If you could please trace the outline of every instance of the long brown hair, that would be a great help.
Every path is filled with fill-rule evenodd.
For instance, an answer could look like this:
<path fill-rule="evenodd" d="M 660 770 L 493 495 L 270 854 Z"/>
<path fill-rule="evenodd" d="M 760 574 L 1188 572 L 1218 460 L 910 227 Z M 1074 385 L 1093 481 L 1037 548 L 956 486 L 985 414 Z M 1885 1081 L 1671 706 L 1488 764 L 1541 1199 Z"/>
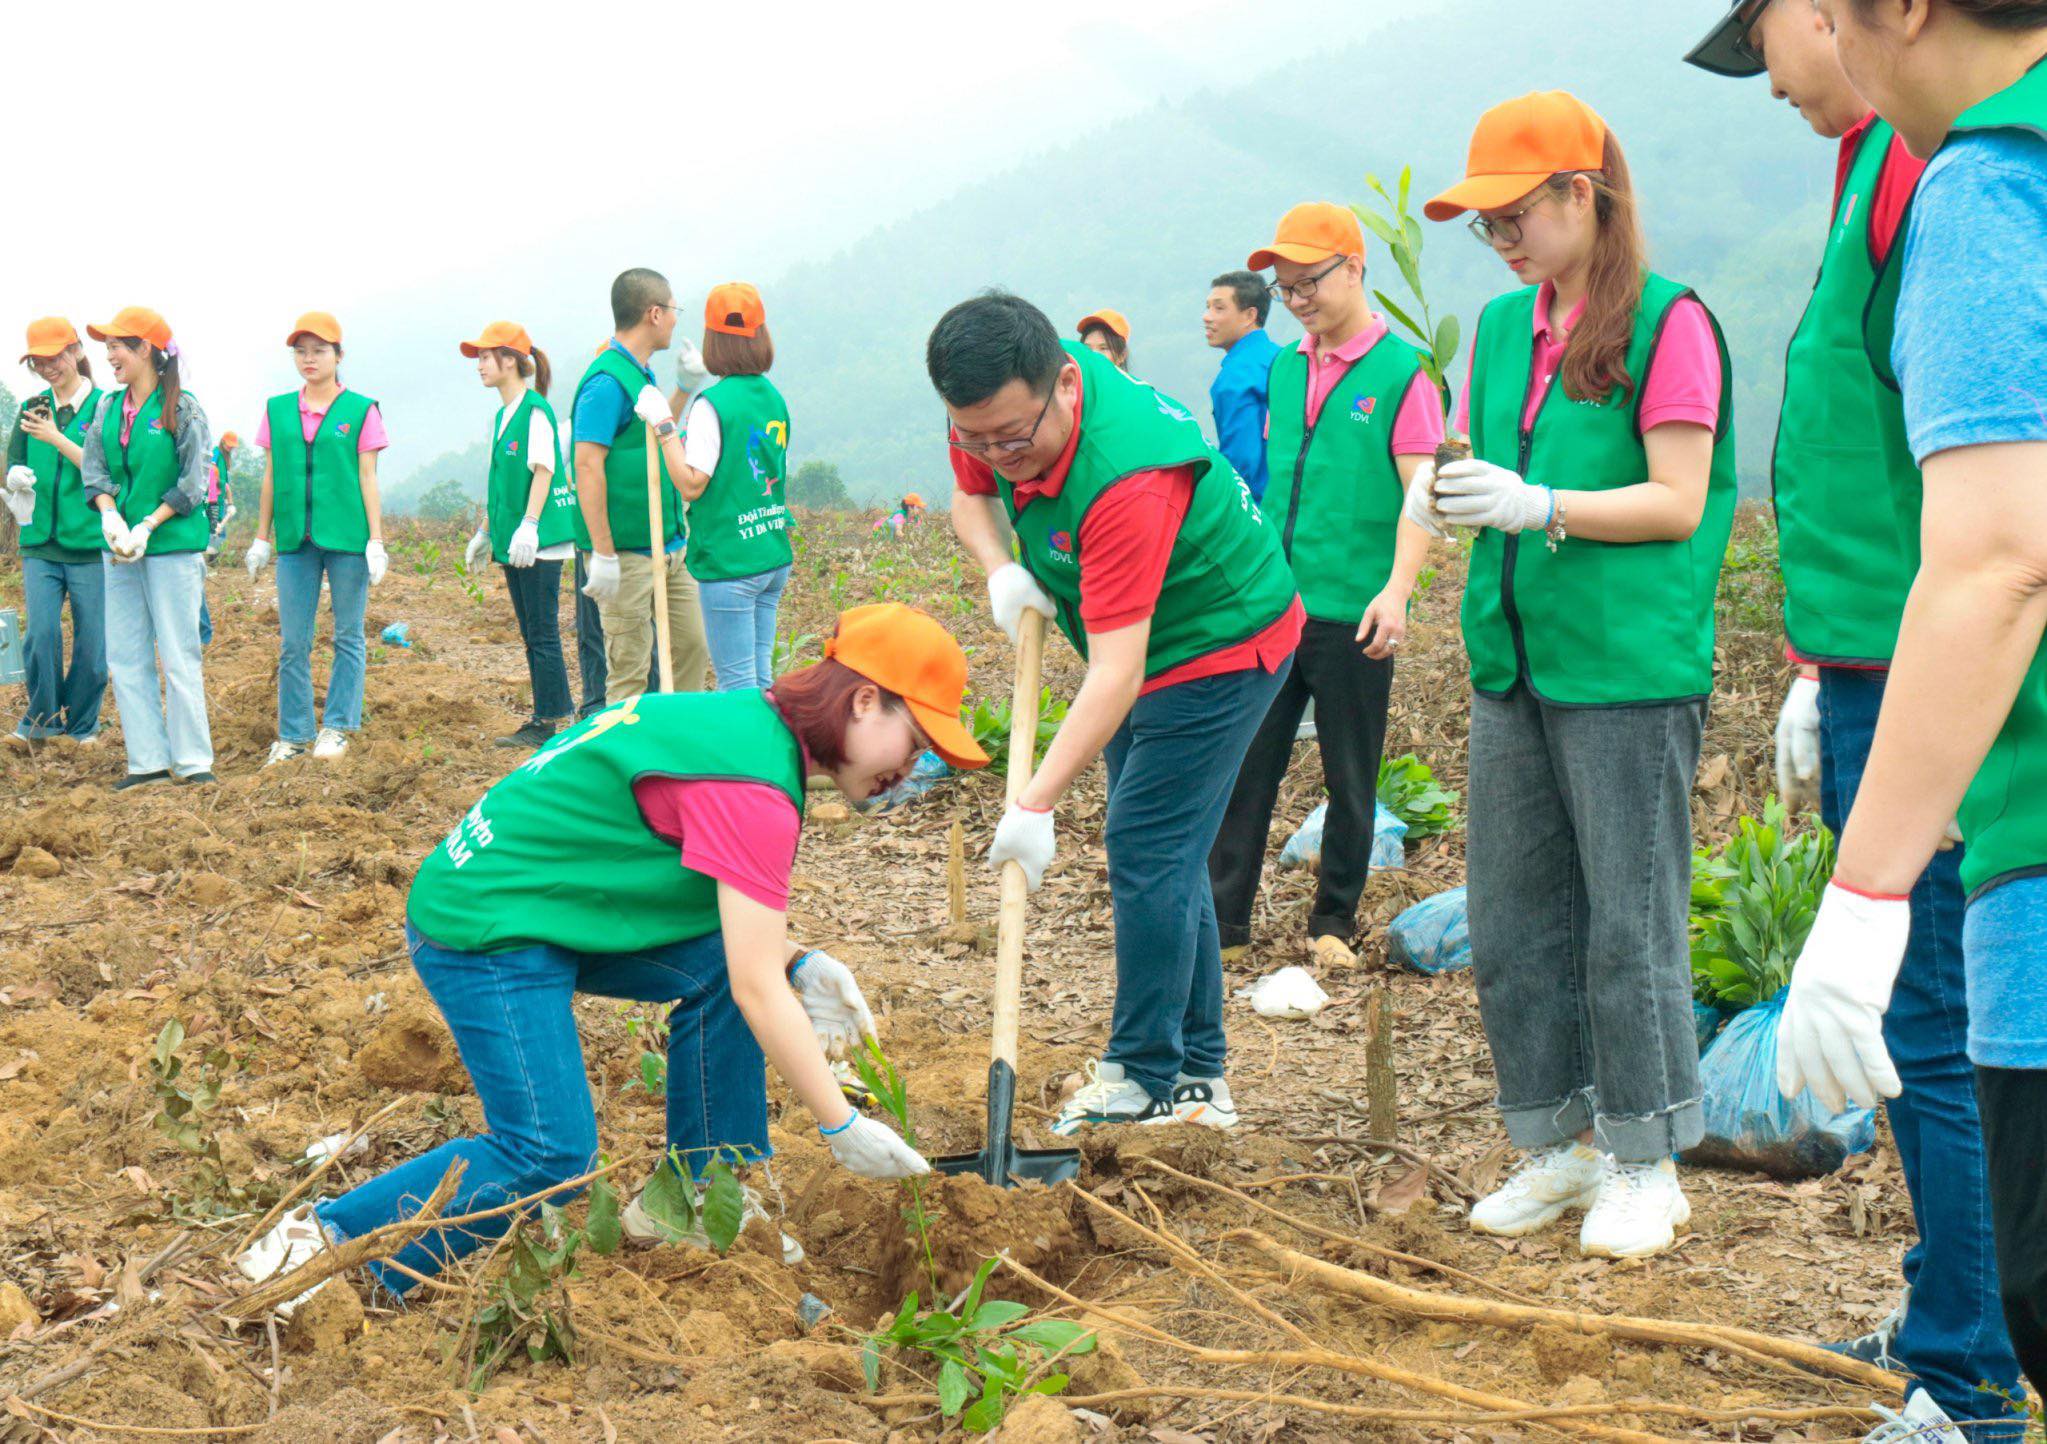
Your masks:
<path fill-rule="evenodd" d="M 1631 393 L 1636 383 L 1626 366 L 1646 268 L 1646 251 L 1631 174 L 1618 139 L 1609 131 L 1605 138 L 1600 171 L 1574 172 L 1553 176 L 1546 186 L 1561 197 L 1568 196 L 1575 176 L 1584 175 L 1593 188 L 1597 231 L 1588 269 L 1584 313 L 1570 334 L 1560 372 L 1567 396 L 1576 401 L 1599 400 L 1616 388 Z"/>
<path fill-rule="evenodd" d="M 165 428 L 172 436 L 176 435 L 178 427 L 177 412 L 182 393 L 178 355 L 157 348 L 150 343 L 149 353 L 157 375 L 159 388 L 162 394 L 161 415 Z"/>
<path fill-rule="evenodd" d="M 531 349 L 530 356 L 508 346 L 490 348 L 502 366 L 514 366 L 522 377 L 532 378 L 534 388 L 545 398 L 551 387 L 551 366 L 544 352 L 536 346 Z"/>

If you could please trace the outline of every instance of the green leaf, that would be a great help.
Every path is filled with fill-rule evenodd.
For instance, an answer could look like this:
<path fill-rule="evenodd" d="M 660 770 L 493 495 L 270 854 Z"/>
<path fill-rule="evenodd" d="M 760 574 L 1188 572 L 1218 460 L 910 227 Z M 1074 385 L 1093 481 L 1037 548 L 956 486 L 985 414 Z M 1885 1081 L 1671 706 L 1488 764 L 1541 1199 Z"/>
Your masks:
<path fill-rule="evenodd" d="M 971 1387 L 966 1370 L 956 1361 L 948 1360 L 939 1371 L 937 1389 L 941 1411 L 945 1417 L 950 1418 L 961 1411 L 970 1395 Z"/>
<path fill-rule="evenodd" d="M 1376 213 L 1354 204 L 1352 209 L 1362 224 L 1369 230 L 1385 245 L 1390 248 L 1397 243 L 1398 233 L 1393 224 Z"/>
<path fill-rule="evenodd" d="M 696 1192 L 692 1183 L 686 1181 L 676 1166 L 680 1159 L 674 1154 L 654 1171 L 640 1197 L 641 1209 L 673 1242 L 693 1237 L 698 1225 Z"/>
<path fill-rule="evenodd" d="M 1419 340 L 1426 342 L 1426 336 L 1419 325 L 1410 318 L 1407 313 L 1382 290 L 1374 290 L 1374 296 L 1386 313 L 1403 326 Z"/>
<path fill-rule="evenodd" d="M 712 1165 L 709 1171 L 709 1185 L 704 1194 L 702 1214 L 705 1232 L 714 1249 L 721 1255 L 729 1251 L 742 1229 L 744 1221 L 745 1203 L 743 1189 L 729 1167 L 721 1162 Z"/>
<path fill-rule="evenodd" d="M 892 1341 L 900 1343 L 908 1341 L 916 1336 L 915 1320 L 919 1301 L 919 1295 L 914 1291 L 908 1295 L 886 1333 Z"/>
<path fill-rule="evenodd" d="M 1457 316 L 1453 312 L 1442 317 L 1438 323 L 1433 346 L 1433 358 L 1439 366 L 1447 368 L 1456 355 L 1461 338 L 1461 326 Z"/>
<path fill-rule="evenodd" d="M 1029 1306 L 1019 1303 L 1000 1300 L 991 1300 L 981 1305 L 971 1317 L 967 1327 L 974 1332 L 992 1332 L 997 1331 L 1029 1314 Z"/>
<path fill-rule="evenodd" d="M 1090 1352 L 1096 1347 L 1096 1334 L 1079 1324 L 1068 1320 L 1046 1319 L 1032 1322 L 1010 1332 L 1006 1337 L 1041 1348 L 1049 1355 L 1063 1353 L 1070 1357 Z"/>
<path fill-rule="evenodd" d="M 921 1319 L 917 1326 L 915 1337 L 919 1344 L 948 1341 L 957 1338 L 962 1331 L 963 1325 L 957 1317 L 944 1311 L 935 1311 Z"/>
<path fill-rule="evenodd" d="M 164 1024 L 155 1041 L 153 1054 L 159 1073 L 167 1070 L 174 1055 L 185 1039 L 187 1033 L 180 1019 L 172 1018 Z"/>
<path fill-rule="evenodd" d="M 1423 294 L 1418 266 L 1413 247 L 1419 240 L 1418 230 L 1412 238 L 1391 248 L 1396 263 L 1411 292 L 1419 299 Z M 1410 329 L 1426 344 L 1429 336 L 1425 328 L 1411 325 Z"/>
<path fill-rule="evenodd" d="M 1054 1373 L 1041 1380 L 1030 1388 L 1027 1392 L 1051 1396 L 1063 1393 L 1070 1384 L 1070 1376 L 1063 1373 Z"/>
<path fill-rule="evenodd" d="M 960 1314 L 964 1317 L 971 1317 L 979 1305 L 986 1284 L 998 1263 L 997 1258 L 991 1257 L 983 1262 L 977 1270 L 971 1285 L 960 1305 Z"/>
<path fill-rule="evenodd" d="M 608 1176 L 596 1180 L 592 1186 L 586 1224 L 586 1235 L 593 1250 L 603 1256 L 613 1255 L 622 1244 L 621 1206 L 617 1191 Z"/>
<path fill-rule="evenodd" d="M 961 1419 L 961 1427 L 968 1433 L 986 1433 L 992 1431 L 1001 1421 L 1006 1409 L 1006 1403 L 999 1381 L 990 1377 L 984 1381 L 982 1397 L 965 1412 Z"/>
<path fill-rule="evenodd" d="M 1403 165 L 1399 178 L 1397 202 L 1397 209 L 1404 217 L 1408 210 L 1411 189 L 1412 175 L 1412 165 Z"/>
<path fill-rule="evenodd" d="M 861 1366 L 867 1389 L 870 1394 L 879 1392 L 881 1360 L 881 1343 L 878 1337 L 870 1336 L 864 1340 L 860 1356 Z"/>

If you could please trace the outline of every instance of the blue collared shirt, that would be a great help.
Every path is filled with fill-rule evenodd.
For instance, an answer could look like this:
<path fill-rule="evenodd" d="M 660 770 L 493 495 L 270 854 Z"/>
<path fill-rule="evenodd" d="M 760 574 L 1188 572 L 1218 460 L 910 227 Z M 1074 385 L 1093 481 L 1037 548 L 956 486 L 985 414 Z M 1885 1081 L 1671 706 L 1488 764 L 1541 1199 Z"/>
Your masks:
<path fill-rule="evenodd" d="M 1262 328 L 1246 333 L 1227 350 L 1209 392 L 1219 448 L 1257 499 L 1262 497 L 1267 485 L 1266 438 L 1269 373 L 1279 346 Z"/>
<path fill-rule="evenodd" d="M 610 447 L 629 425 L 640 424 L 634 409 L 635 396 L 629 396 L 617 379 L 603 372 L 588 377 L 579 391 L 573 406 L 572 440 Z M 614 337 L 608 344 L 641 372 L 649 385 L 657 385 L 652 368 L 639 361 Z M 686 544 L 682 537 L 670 538 L 665 551 L 680 551 Z M 641 555 L 648 554 L 645 548 L 620 548 Z"/>

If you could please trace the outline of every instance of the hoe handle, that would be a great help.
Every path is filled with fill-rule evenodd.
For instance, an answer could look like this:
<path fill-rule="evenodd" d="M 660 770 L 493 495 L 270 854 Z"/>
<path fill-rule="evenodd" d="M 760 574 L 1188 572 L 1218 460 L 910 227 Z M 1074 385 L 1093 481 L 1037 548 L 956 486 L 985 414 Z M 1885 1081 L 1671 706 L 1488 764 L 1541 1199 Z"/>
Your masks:
<path fill-rule="evenodd" d="M 660 689 L 664 694 L 675 691 L 667 591 L 665 540 L 661 502 L 662 478 L 658 441 L 651 426 L 646 427 L 646 463 L 649 518 L 649 558 L 651 570 L 653 608 Z"/>
<path fill-rule="evenodd" d="M 1010 860 L 1001 868 L 994 999 L 992 1060 L 1014 1068 L 1017 1062 L 1021 981 L 1028 884 L 1021 864 Z M 1016 676 L 1012 704 L 1006 803 L 1016 803 L 1033 773 L 1046 619 L 1038 611 L 1026 607 L 1021 616 Z"/>

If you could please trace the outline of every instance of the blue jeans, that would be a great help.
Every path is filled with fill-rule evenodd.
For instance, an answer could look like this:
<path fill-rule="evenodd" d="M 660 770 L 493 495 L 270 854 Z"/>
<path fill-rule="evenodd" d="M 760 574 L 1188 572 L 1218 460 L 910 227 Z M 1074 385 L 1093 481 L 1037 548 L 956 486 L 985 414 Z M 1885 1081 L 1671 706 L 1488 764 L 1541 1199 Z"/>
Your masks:
<path fill-rule="evenodd" d="M 1961 848 L 1937 854 L 1911 893 L 1911 933 L 1884 1025 L 1884 1036 L 1904 1091 L 1886 1104 L 1920 1238 L 1905 1255 L 1902 1273 L 1912 1290 L 1906 1320 L 1892 1351 L 1954 1420 L 2004 1418 L 2005 1405 L 1977 1387 L 1984 1381 L 2008 1391 L 2018 1388 L 2019 1371 L 2000 1303 L 1984 1147 L 1974 1077 L 1967 1050 L 1969 1007 L 1963 956 L 1964 893 L 1959 878 Z M 1851 809 L 1870 752 L 1887 676 L 1879 672 L 1823 667 L 1821 674 L 1822 817 L 1838 833 Z M 1971 1430 L 1972 1440 L 2007 1437 L 1996 1431 Z"/>
<path fill-rule="evenodd" d="M 734 691 L 768 687 L 774 678 L 772 668 L 779 602 L 792 568 L 786 565 L 748 577 L 717 581 L 699 581 L 699 596 L 703 622 L 719 691 Z"/>
<path fill-rule="evenodd" d="M 577 992 L 644 1002 L 672 1002 L 667 1073 L 667 1141 L 697 1170 L 717 1156 L 770 1157 L 764 1056 L 732 996 L 720 933 L 629 955 L 583 954 L 547 944 L 482 955 L 440 948 L 407 925 L 406 936 L 415 967 L 448 1024 L 482 1104 L 488 1133 L 443 1144 L 316 1208 L 331 1236 L 345 1240 L 414 1214 L 453 1162 L 466 1164 L 460 1185 L 443 1212 L 447 1217 L 493 1208 L 580 1176 L 595 1166 L 598 1135 L 572 1003 Z M 438 1229 L 407 1244 L 394 1260 L 428 1277 L 506 1232 L 511 1219 L 502 1216 L 456 1229 Z M 391 1293 L 403 1296 L 417 1281 L 373 1263 L 369 1270 Z M 563 1190 L 550 1201 L 565 1205 L 582 1190 Z"/>
<path fill-rule="evenodd" d="M 1275 672 L 1248 670 L 1180 683 L 1141 697 L 1103 751 L 1109 779 L 1105 842 L 1115 930 L 1117 987 L 1105 1060 L 1117 1064 L 1154 1099 L 1170 1099 L 1178 1076 L 1221 1077 L 1226 1057 L 1220 945 L 1208 864 L 1242 760 L 1292 666 L 1291 655 Z"/>
<path fill-rule="evenodd" d="M 278 554 L 276 561 L 281 636 L 278 679 L 278 735 L 282 740 L 303 745 L 313 741 L 316 729 L 311 660 L 323 574 L 330 591 L 334 652 L 322 725 L 349 733 L 360 728 L 367 654 L 364 627 L 369 581 L 366 557 L 359 553 L 328 551 L 308 541 L 292 552 Z"/>
<path fill-rule="evenodd" d="M 25 555 L 22 562 L 27 616 L 24 644 L 28 707 L 16 733 L 34 740 L 64 734 L 80 739 L 95 736 L 108 679 L 105 628 L 105 579 L 101 558 L 73 565 Z M 72 620 L 72 647 L 68 669 L 65 664 L 62 612 L 68 596 Z"/>
<path fill-rule="evenodd" d="M 505 566 L 502 570 L 524 646 L 534 701 L 532 719 L 541 722 L 571 720 L 573 710 L 559 630 L 559 595 L 561 561 L 537 561 L 524 568 Z"/>
<path fill-rule="evenodd" d="M 203 587 L 204 563 L 199 551 L 148 555 L 134 563 L 117 563 L 103 555 L 107 662 L 125 739 L 128 772 L 135 775 L 170 770 L 181 778 L 212 770 L 213 757 L 198 637 L 198 599 Z"/>

